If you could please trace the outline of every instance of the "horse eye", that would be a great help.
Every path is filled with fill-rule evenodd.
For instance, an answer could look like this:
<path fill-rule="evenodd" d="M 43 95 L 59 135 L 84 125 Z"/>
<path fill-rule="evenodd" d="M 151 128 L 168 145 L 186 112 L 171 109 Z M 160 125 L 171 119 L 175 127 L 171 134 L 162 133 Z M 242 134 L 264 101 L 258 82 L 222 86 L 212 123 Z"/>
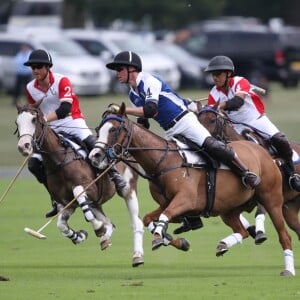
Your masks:
<path fill-rule="evenodd" d="M 112 133 L 116 132 L 117 129 L 114 127 L 110 128 L 109 132 L 110 130 L 110 133 Z"/>
<path fill-rule="evenodd" d="M 36 117 L 33 117 L 31 122 L 33 123 L 31 124 L 35 124 L 37 119 Z"/>

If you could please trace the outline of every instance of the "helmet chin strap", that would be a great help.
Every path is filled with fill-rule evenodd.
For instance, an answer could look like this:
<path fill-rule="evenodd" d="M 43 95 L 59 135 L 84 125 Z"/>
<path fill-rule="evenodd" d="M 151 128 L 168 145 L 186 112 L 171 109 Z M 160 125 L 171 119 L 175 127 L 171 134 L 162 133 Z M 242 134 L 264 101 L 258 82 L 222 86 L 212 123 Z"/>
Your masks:
<path fill-rule="evenodd" d="M 50 66 L 47 66 L 47 70 L 46 75 L 40 80 L 43 81 L 47 78 L 47 77 L 49 73 L 50 68 L 48 67 Z"/>
<path fill-rule="evenodd" d="M 127 71 L 127 78 L 126 83 L 129 84 L 129 81 L 130 77 L 129 79 L 130 73 L 134 73 L 138 71 L 134 69 L 135 70 L 129 71 L 129 66 L 126 67 Z"/>
<path fill-rule="evenodd" d="M 226 72 L 226 78 L 224 84 L 223 83 L 222 88 L 226 88 L 228 85 L 228 81 L 231 76 L 228 75 L 228 72 Z"/>

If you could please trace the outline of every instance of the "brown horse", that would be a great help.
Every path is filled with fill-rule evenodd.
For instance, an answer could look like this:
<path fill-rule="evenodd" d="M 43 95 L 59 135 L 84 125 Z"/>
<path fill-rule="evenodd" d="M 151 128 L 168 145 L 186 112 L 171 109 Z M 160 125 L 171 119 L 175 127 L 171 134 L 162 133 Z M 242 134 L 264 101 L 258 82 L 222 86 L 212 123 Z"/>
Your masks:
<path fill-rule="evenodd" d="M 167 141 L 155 134 L 128 119 L 125 114 L 125 105 L 123 102 L 117 116 L 109 116 L 104 119 L 99 127 L 98 143 L 103 145 L 92 150 L 89 156 L 93 164 L 100 168 L 106 168 L 112 161 L 117 160 L 127 161 L 127 157 L 130 153 L 141 166 L 147 175 L 150 183 L 150 192 L 154 199 L 159 205 L 158 209 L 144 216 L 144 225 L 149 226 L 153 221 L 158 220 L 153 231 L 152 249 L 154 250 L 165 244 L 165 239 L 173 241 L 167 231 L 168 223 L 185 214 L 193 212 L 198 213 L 203 212 L 206 206 L 206 170 L 202 168 L 195 168 L 182 157 L 177 145 L 173 142 Z M 234 233 L 221 241 L 217 247 L 216 256 L 222 255 L 231 247 L 250 235 L 242 225 L 239 218 L 240 213 L 245 210 L 252 209 L 256 204 L 254 197 L 261 202 L 269 214 L 279 237 L 280 242 L 285 254 L 285 269 L 280 275 L 295 275 L 294 264 L 291 239 L 286 229 L 282 212 L 283 198 L 281 188 L 281 173 L 269 155 L 262 147 L 246 141 L 231 142 L 230 144 L 251 171 L 261 176 L 261 182 L 255 190 L 245 188 L 238 177 L 229 168 L 219 168 L 217 172 L 214 204 L 211 210 L 211 216 L 220 216 L 225 224 L 231 227 Z"/>
<path fill-rule="evenodd" d="M 249 128 L 249 131 L 245 131 L 245 134 L 239 134 L 234 128 L 233 124 L 224 112 L 216 110 L 216 107 L 211 107 L 207 106 L 200 109 L 198 116 L 199 121 L 206 127 L 213 136 L 226 142 L 241 140 L 249 140 L 258 143 L 267 150 L 272 149 L 267 140 L 257 133 Z M 300 208 L 300 193 L 293 190 L 289 187 L 288 179 L 284 177 L 284 172 L 282 171 L 284 178 L 283 183 L 283 194 L 284 198 L 283 213 L 286 223 L 297 235 L 300 241 L 300 224 L 298 216 Z M 298 174 L 300 173 L 300 144 L 293 142 L 290 144 L 293 150 L 297 153 L 298 157 L 295 163 L 295 169 Z M 282 165 L 282 160 L 276 157 L 273 151 L 272 157 L 276 160 L 279 167 Z"/>
<path fill-rule="evenodd" d="M 114 184 L 106 173 L 97 181 L 91 185 L 96 176 L 95 169 L 89 164 L 88 160 L 75 151 L 73 146 L 62 139 L 45 121 L 42 113 L 39 107 L 40 102 L 33 105 L 18 106 L 17 128 L 19 133 L 18 148 L 21 153 L 25 156 L 31 155 L 35 149 L 38 149 L 42 157 L 47 173 L 47 181 L 49 192 L 58 205 L 59 212 L 73 199 L 77 198 L 73 205 L 68 208 L 64 209 L 63 213 L 58 213 L 57 225 L 63 236 L 70 238 L 74 244 L 78 244 L 87 239 L 87 234 L 84 230 L 76 231 L 69 227 L 68 220 L 78 206 L 82 209 L 86 220 L 90 222 L 96 235 L 100 240 L 101 251 L 105 249 L 111 244 L 110 240 L 114 227 L 110 220 L 105 215 L 102 208 L 103 204 L 114 196 L 116 189 Z M 134 242 L 134 251 L 132 261 L 132 266 L 137 266 L 144 263 L 143 254 L 143 223 L 139 216 L 139 209 L 136 190 L 137 186 L 138 174 L 129 167 L 122 163 L 117 163 L 116 168 L 126 181 L 126 186 L 119 191 L 119 195 L 125 199 L 130 216 Z M 123 176 L 126 172 L 126 178 Z"/>

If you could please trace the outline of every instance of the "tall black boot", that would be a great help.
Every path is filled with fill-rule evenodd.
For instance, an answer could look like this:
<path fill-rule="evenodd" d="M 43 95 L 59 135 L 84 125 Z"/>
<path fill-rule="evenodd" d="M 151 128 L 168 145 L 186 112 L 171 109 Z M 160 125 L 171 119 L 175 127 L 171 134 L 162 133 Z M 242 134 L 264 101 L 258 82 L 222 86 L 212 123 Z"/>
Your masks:
<path fill-rule="evenodd" d="M 280 132 L 271 137 L 271 141 L 272 145 L 276 148 L 279 157 L 280 156 L 284 161 L 284 165 L 283 163 L 282 168 L 286 176 L 287 176 L 290 188 L 298 192 L 300 192 L 300 175 L 296 173 L 292 159 L 293 152 L 291 148 L 287 138 L 286 137 L 283 133 Z"/>
<path fill-rule="evenodd" d="M 48 188 L 47 181 L 47 179 L 45 169 L 43 163 L 38 159 L 34 157 L 31 157 L 28 162 L 28 169 L 37 179 L 40 183 L 44 185 L 51 197 L 52 209 L 52 210 L 47 213 L 46 213 L 45 217 L 48 218 L 53 216 L 57 214 L 58 213 L 57 206 L 56 202 L 53 200 Z"/>
<path fill-rule="evenodd" d="M 248 168 L 244 165 L 232 148 L 220 141 L 219 141 L 212 137 L 208 137 L 203 144 L 204 149 L 213 157 L 218 160 L 229 166 L 233 172 L 237 175 L 242 178 L 242 183 L 248 188 L 254 188 L 260 183 L 260 179 L 257 175 L 252 172 L 250 172 Z"/>

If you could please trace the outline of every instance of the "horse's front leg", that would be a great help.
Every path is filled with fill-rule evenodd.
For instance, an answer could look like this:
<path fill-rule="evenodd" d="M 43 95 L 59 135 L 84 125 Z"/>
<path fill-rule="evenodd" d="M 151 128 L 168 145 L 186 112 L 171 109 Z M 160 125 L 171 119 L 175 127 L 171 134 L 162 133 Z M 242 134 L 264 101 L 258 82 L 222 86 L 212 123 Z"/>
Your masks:
<path fill-rule="evenodd" d="M 115 227 L 109 218 L 105 216 L 100 206 L 100 208 L 94 208 L 92 209 L 94 214 L 97 219 L 102 221 L 103 222 L 103 226 L 98 230 L 95 230 L 95 232 L 96 236 L 100 238 L 100 246 L 101 250 L 105 250 L 106 249 L 110 246 L 112 245 L 111 238 L 112 235 L 115 228 Z"/>
<path fill-rule="evenodd" d="M 83 186 L 80 185 L 73 188 L 73 193 L 75 198 L 76 198 L 79 205 L 84 214 L 86 220 L 91 223 L 94 230 L 97 236 L 102 236 L 105 232 L 106 230 L 104 226 L 104 222 L 100 219 L 96 218 L 96 217 L 88 201 L 88 197 L 86 192 L 83 187 Z"/>
<path fill-rule="evenodd" d="M 232 234 L 221 240 L 217 246 L 216 251 L 216 256 L 221 256 L 226 253 L 229 249 L 230 248 L 238 244 L 241 244 L 243 240 L 249 236 L 249 232 L 245 229 L 240 219 L 240 212 L 238 211 L 231 211 L 231 212 L 221 215 L 220 215 L 224 223 L 231 228 L 232 228 L 233 232 Z"/>
<path fill-rule="evenodd" d="M 133 188 L 130 192 L 123 196 L 126 202 L 127 207 L 129 214 L 131 222 L 131 226 L 133 234 L 133 251 L 132 266 L 135 267 L 144 264 L 144 258 L 143 241 L 144 227 L 143 223 L 139 217 L 139 205 L 136 193 L 134 189 Z"/>
<path fill-rule="evenodd" d="M 87 231 L 82 230 L 78 231 L 74 231 L 73 229 L 68 226 L 68 221 L 71 215 L 75 212 L 75 208 L 69 208 L 65 209 L 62 213 L 58 215 L 57 226 L 60 231 L 61 231 L 62 235 L 69 238 L 73 243 L 73 244 L 77 244 L 81 243 L 87 239 L 88 235 Z M 62 210 L 64 206 L 60 204 L 58 204 L 58 211 Z"/>

